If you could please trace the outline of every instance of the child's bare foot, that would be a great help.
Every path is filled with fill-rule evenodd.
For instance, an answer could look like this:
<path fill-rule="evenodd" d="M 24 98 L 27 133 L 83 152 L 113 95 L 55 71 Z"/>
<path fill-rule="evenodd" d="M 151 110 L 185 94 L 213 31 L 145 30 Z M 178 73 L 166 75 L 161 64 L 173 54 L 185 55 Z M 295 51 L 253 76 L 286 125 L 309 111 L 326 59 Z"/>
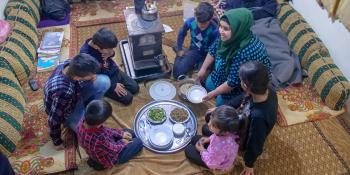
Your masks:
<path fill-rule="evenodd" d="M 64 144 L 59 144 L 61 145 L 54 145 L 55 150 L 58 151 L 64 150 L 65 148 Z"/>

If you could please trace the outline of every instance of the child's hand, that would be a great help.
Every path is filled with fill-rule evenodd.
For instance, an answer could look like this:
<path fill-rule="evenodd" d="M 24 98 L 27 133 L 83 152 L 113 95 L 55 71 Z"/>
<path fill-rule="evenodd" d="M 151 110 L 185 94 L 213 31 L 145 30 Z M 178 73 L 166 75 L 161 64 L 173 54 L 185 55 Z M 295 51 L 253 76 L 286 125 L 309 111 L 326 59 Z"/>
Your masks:
<path fill-rule="evenodd" d="M 204 146 L 202 146 L 204 145 L 199 142 L 201 141 L 197 141 L 196 145 L 195 146 L 197 150 L 197 151 L 201 152 L 205 150 Z"/>
<path fill-rule="evenodd" d="M 201 137 L 199 141 L 202 145 L 203 145 L 210 142 L 210 139 L 207 137 Z"/>
<path fill-rule="evenodd" d="M 176 55 L 179 57 L 182 57 L 184 55 L 184 51 L 182 50 L 178 51 L 177 51 Z"/>
<path fill-rule="evenodd" d="M 125 89 L 124 85 L 120 83 L 117 83 L 115 90 L 115 92 L 116 92 L 118 96 L 122 97 L 127 95 L 127 91 Z"/>
<path fill-rule="evenodd" d="M 132 140 L 132 136 L 131 133 L 130 133 L 126 131 L 125 131 L 123 135 L 123 138 L 130 141 Z"/>
<path fill-rule="evenodd" d="M 60 151 L 65 149 L 65 147 L 63 143 L 59 145 L 54 145 L 54 149 L 57 151 Z"/>
<path fill-rule="evenodd" d="M 122 141 L 123 143 L 128 144 L 132 142 L 133 141 L 129 140 L 123 138 Z"/>
<path fill-rule="evenodd" d="M 249 167 L 247 167 L 245 166 L 243 171 L 242 171 L 240 175 L 254 175 L 254 169 Z"/>

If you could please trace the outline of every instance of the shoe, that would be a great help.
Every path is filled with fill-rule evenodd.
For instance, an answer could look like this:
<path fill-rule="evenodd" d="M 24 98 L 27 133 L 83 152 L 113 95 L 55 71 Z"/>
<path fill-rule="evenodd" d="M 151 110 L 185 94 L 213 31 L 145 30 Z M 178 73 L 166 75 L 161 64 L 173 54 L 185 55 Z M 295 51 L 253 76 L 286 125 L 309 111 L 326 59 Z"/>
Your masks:
<path fill-rule="evenodd" d="M 102 167 L 104 166 L 100 164 L 90 158 L 89 158 L 87 162 L 88 165 L 95 170 L 100 171 L 100 170 L 104 170 L 106 168 Z"/>

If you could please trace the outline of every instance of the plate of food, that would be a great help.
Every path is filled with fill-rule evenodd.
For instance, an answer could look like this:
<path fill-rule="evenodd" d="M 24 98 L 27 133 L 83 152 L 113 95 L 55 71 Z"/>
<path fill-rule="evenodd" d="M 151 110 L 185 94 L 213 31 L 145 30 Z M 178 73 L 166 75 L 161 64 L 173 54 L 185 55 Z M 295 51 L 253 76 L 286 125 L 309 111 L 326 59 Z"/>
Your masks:
<path fill-rule="evenodd" d="M 167 116 L 166 118 L 166 113 L 164 109 L 160 107 L 153 107 L 149 109 L 147 113 L 147 120 L 152 123 L 154 124 L 158 124 L 162 123 L 166 120 Z"/>
<path fill-rule="evenodd" d="M 182 108 L 177 107 L 173 109 L 170 114 L 170 120 L 175 123 L 186 123 L 189 119 L 189 114 L 187 110 Z"/>

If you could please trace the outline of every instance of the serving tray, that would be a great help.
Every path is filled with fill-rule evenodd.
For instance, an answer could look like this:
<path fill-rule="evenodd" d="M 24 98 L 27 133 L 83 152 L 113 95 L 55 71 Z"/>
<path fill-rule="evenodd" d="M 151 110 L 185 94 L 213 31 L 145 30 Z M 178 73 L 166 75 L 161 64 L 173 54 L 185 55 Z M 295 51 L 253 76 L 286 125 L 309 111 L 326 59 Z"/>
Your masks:
<path fill-rule="evenodd" d="M 195 115 L 187 106 L 182 103 L 176 101 L 168 100 L 162 100 L 158 101 L 153 101 L 147 104 L 138 111 L 134 120 L 133 124 L 133 128 L 135 132 L 136 136 L 142 140 L 144 146 L 150 150 L 159 153 L 173 153 L 178 151 L 182 149 L 190 142 L 192 137 L 196 134 L 197 128 L 197 120 Z M 172 130 L 172 126 L 175 124 L 170 120 L 170 115 L 171 111 L 176 108 L 182 108 L 187 111 L 189 115 L 189 119 L 187 122 L 183 123 L 186 129 L 185 133 L 182 137 L 178 137 L 170 136 L 168 137 L 174 137 L 171 145 L 167 148 L 163 149 L 159 149 L 151 145 L 149 141 L 149 135 L 151 130 L 158 125 L 162 125 L 168 127 Z M 164 123 L 158 124 L 153 124 L 147 120 L 147 114 L 148 110 L 153 107 L 160 107 L 164 109 L 166 113 L 166 119 Z"/>

